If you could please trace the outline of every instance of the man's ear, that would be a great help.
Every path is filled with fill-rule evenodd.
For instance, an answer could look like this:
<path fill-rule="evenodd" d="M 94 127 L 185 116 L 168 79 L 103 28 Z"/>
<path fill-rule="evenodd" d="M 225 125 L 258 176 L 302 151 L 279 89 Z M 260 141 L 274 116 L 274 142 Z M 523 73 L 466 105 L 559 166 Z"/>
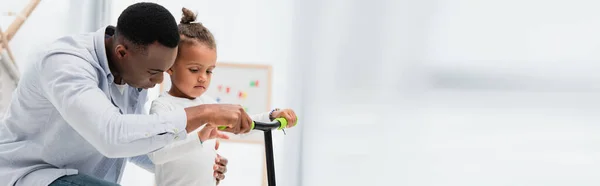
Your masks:
<path fill-rule="evenodd" d="M 117 45 L 117 47 L 115 49 L 115 53 L 117 56 L 117 58 L 121 59 L 125 58 L 128 54 L 126 47 L 122 45 Z"/>

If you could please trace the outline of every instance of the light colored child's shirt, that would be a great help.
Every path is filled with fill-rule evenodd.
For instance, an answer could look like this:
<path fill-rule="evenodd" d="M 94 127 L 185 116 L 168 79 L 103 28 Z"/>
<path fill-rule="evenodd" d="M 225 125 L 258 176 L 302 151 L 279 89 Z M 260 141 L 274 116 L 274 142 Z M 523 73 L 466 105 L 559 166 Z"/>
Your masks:
<path fill-rule="evenodd" d="M 160 149 L 149 154 L 148 155 L 155 165 L 155 181 L 157 186 L 188 186 L 192 185 L 213 186 L 217 185 L 213 174 L 214 172 L 213 167 L 215 163 L 216 153 L 214 149 L 215 145 L 215 140 L 209 140 L 201 142 L 197 133 L 202 127 L 190 133 L 184 140 L 176 141 Z M 171 96 L 169 93 L 163 93 L 153 102 L 150 110 L 150 114 L 163 112 L 205 104 L 215 104 L 218 102 L 207 96 L 201 96 L 193 100 Z M 250 117 L 256 121 L 269 121 L 269 112 L 253 115 Z"/>

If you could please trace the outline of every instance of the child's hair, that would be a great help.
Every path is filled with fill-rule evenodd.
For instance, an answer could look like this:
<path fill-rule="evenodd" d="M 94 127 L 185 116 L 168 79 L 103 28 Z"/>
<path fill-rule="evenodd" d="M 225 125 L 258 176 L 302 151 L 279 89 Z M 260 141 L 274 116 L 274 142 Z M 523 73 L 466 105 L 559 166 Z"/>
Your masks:
<path fill-rule="evenodd" d="M 199 22 L 194 22 L 196 19 L 196 15 L 190 10 L 186 8 L 182 8 L 183 16 L 179 25 L 178 26 L 179 33 L 181 37 L 180 44 L 185 43 L 189 43 L 198 42 L 205 45 L 211 49 L 216 49 L 216 43 L 214 37 L 210 31 Z"/>

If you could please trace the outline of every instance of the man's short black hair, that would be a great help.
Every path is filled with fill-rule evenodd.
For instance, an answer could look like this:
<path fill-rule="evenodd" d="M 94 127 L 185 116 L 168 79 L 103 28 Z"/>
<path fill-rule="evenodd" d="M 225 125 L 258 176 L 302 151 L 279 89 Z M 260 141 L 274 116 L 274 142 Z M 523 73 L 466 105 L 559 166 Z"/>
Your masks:
<path fill-rule="evenodd" d="M 121 37 L 122 37 L 136 45 L 143 48 L 157 41 L 163 45 L 170 48 L 174 48 L 178 45 L 180 38 L 176 21 L 172 14 L 164 7 L 155 3 L 141 2 L 132 5 L 126 8 L 119 16 L 116 29 L 116 34 Z"/>

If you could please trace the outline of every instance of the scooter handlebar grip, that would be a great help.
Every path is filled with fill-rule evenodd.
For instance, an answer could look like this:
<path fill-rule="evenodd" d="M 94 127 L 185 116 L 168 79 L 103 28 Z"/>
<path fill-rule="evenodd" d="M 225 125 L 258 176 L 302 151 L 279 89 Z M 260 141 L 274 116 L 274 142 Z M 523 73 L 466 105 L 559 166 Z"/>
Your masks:
<path fill-rule="evenodd" d="M 280 128 L 279 126 L 278 130 L 281 130 L 287 127 L 288 123 L 288 121 L 284 118 L 276 118 L 274 119 L 280 122 Z"/>

